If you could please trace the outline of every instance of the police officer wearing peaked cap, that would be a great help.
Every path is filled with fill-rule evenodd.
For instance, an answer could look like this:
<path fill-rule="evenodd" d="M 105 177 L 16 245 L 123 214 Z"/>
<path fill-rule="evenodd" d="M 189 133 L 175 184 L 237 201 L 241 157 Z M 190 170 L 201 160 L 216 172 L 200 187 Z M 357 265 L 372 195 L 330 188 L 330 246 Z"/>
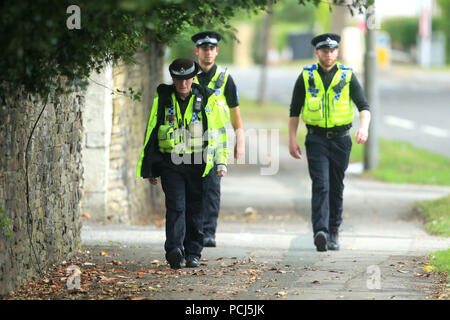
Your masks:
<path fill-rule="evenodd" d="M 194 42 L 197 47 L 204 46 L 218 46 L 218 42 L 222 39 L 222 37 L 218 32 L 212 31 L 204 31 L 196 34 L 191 37 L 191 40 Z"/>
<path fill-rule="evenodd" d="M 190 59 L 177 59 L 168 67 L 174 83 L 170 85 L 160 84 L 157 89 L 148 122 L 144 146 L 139 159 L 137 169 L 137 176 L 148 179 L 153 184 L 157 184 L 157 177 L 161 177 L 162 188 L 165 194 L 166 214 L 166 239 L 165 244 L 166 258 L 172 268 L 180 268 L 184 258 L 186 262 L 186 267 L 198 267 L 203 247 L 203 220 L 201 211 L 203 195 L 204 179 L 209 173 L 215 162 L 222 166 L 217 175 L 224 176 L 226 172 L 226 152 L 216 151 L 217 145 L 217 127 L 218 115 L 216 105 L 217 101 L 213 91 L 194 83 L 194 78 L 199 69 L 199 65 Z"/>
<path fill-rule="evenodd" d="M 222 127 L 219 133 L 220 145 L 226 144 L 226 126 L 230 121 L 236 135 L 236 144 L 234 147 L 234 157 L 238 159 L 242 157 L 244 153 L 244 139 L 242 121 L 240 114 L 239 102 L 237 88 L 233 79 L 226 68 L 216 65 L 215 60 L 219 52 L 218 44 L 222 37 L 220 34 L 214 31 L 203 31 L 192 36 L 191 39 L 195 44 L 195 53 L 198 58 L 198 62 L 201 68 L 201 72 L 197 76 L 195 81 L 202 85 L 209 87 L 215 91 L 222 120 Z M 203 207 L 204 215 L 204 245 L 208 247 L 216 247 L 215 235 L 217 227 L 217 221 L 220 208 L 220 184 L 221 180 L 215 173 L 216 167 L 215 165 L 209 178 L 208 189 L 206 193 Z"/>
<path fill-rule="evenodd" d="M 339 250 L 338 233 L 342 222 L 344 178 L 344 174 L 348 164 L 352 143 L 349 133 L 354 117 L 352 100 L 355 104 L 360 114 L 360 125 L 355 135 L 355 139 L 358 144 L 363 144 L 367 140 L 370 117 L 369 107 L 363 91 L 352 69 L 337 62 L 339 44 L 341 37 L 331 32 L 314 37 L 311 42 L 315 49 L 315 53 L 318 59 L 318 63 L 304 67 L 295 85 L 290 108 L 289 131 L 289 149 L 291 156 L 297 159 L 301 159 L 302 152 L 296 140 L 300 112 L 303 121 L 306 125 L 308 133 L 305 142 L 309 172 L 312 182 L 312 223 L 314 235 L 314 243 L 318 251 Z"/>

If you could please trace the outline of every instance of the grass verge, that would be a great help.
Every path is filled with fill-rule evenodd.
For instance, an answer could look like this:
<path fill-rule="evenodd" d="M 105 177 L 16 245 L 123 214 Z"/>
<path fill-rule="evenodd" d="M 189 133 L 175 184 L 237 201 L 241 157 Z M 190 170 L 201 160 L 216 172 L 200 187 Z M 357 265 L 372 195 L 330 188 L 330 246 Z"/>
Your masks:
<path fill-rule="evenodd" d="M 431 253 L 432 257 L 430 261 L 430 264 L 434 267 L 433 271 L 444 272 L 447 276 L 447 281 L 449 281 L 448 276 L 450 272 L 450 249 L 439 251 Z"/>
<path fill-rule="evenodd" d="M 431 184 L 438 185 L 450 185 L 450 158 L 419 148 L 413 146 L 407 142 L 387 140 L 379 138 L 379 165 L 377 169 L 365 173 L 364 175 L 388 182 L 401 183 Z M 363 145 L 357 145 L 352 136 L 353 142 L 353 147 L 350 162 L 363 162 L 364 156 L 364 149 Z"/>
<path fill-rule="evenodd" d="M 425 220 L 425 230 L 430 234 L 443 237 L 450 237 L 450 194 L 448 196 L 434 200 L 415 202 L 414 207 Z M 434 252 L 430 254 L 431 258 L 429 262 L 432 267 L 432 272 L 438 272 L 445 278 L 447 283 L 450 283 L 448 275 L 450 274 L 450 249 Z"/>
<path fill-rule="evenodd" d="M 425 229 L 428 233 L 439 236 L 446 237 L 450 237 L 450 194 L 448 196 L 434 200 L 428 201 L 422 201 L 414 203 L 414 207 L 420 214 L 425 220 Z"/>

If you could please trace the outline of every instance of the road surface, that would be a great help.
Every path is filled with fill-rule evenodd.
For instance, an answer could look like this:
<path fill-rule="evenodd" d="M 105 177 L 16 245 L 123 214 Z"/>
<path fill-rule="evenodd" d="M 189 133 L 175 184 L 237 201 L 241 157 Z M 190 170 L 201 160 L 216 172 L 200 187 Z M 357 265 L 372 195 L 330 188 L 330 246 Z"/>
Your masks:
<path fill-rule="evenodd" d="M 428 71 L 419 69 L 393 68 L 380 71 L 379 78 L 379 102 L 377 118 L 379 125 L 379 136 L 387 139 L 407 141 L 416 146 L 450 157 L 450 89 L 450 72 Z M 268 68 L 268 83 L 265 95 L 267 100 L 276 102 L 289 107 L 295 82 L 299 74 L 301 66 L 299 68 L 273 67 Z M 241 67 L 229 66 L 230 73 L 237 84 L 240 96 L 256 98 L 260 71 L 257 67 Z M 363 86 L 363 78 L 362 74 L 357 74 L 358 78 Z"/>

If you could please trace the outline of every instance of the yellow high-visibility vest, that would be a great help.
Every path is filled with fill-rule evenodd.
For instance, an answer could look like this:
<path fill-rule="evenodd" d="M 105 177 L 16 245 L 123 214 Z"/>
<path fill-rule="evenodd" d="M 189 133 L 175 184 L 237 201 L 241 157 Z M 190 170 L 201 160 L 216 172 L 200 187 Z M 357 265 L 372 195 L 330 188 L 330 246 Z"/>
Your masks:
<path fill-rule="evenodd" d="M 303 76 L 305 87 L 305 98 L 304 105 L 302 109 L 302 120 L 307 124 L 327 128 L 349 124 L 353 121 L 354 117 L 353 107 L 351 102 L 350 93 L 350 82 L 352 75 L 352 69 L 337 62 L 338 69 L 326 92 L 321 78 L 318 72 L 318 64 L 316 64 L 303 68 Z"/>

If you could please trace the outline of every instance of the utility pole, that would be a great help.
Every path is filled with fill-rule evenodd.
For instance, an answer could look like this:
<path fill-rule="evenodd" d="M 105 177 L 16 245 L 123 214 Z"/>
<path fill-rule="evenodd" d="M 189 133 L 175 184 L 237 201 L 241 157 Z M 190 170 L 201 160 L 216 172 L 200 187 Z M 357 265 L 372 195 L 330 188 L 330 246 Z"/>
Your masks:
<path fill-rule="evenodd" d="M 378 79 L 377 66 L 377 60 L 375 48 L 376 40 L 375 6 L 371 5 L 367 10 L 366 15 L 366 51 L 364 57 L 364 85 L 365 93 L 369 103 L 371 112 L 371 122 L 369 128 L 369 137 L 365 144 L 364 153 L 364 169 L 365 171 L 377 168 L 378 164 L 378 147 L 377 126 L 378 90 L 377 77 Z"/>

